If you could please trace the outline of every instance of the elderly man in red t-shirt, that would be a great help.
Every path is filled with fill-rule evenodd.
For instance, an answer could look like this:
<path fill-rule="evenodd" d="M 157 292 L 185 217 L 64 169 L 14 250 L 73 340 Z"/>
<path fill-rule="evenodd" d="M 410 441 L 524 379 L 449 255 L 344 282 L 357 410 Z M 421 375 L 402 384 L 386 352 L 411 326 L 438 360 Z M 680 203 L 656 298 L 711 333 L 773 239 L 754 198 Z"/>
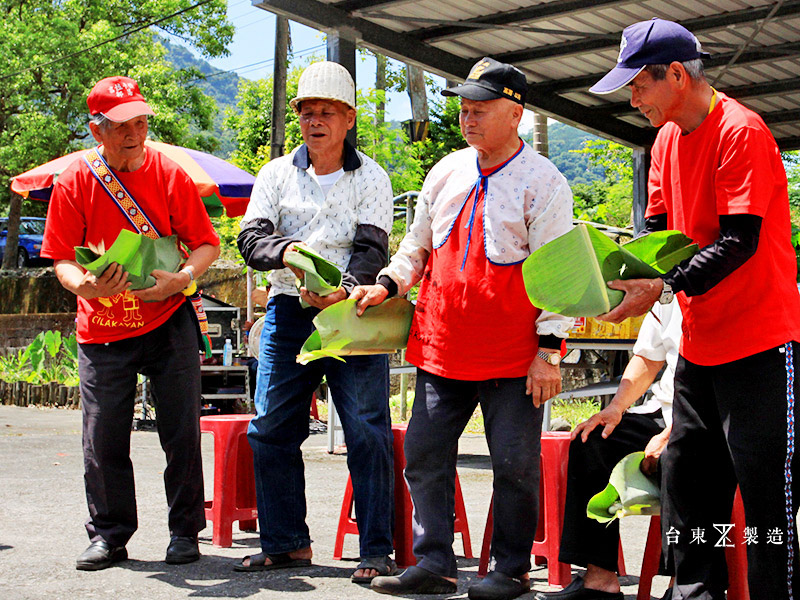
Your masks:
<path fill-rule="evenodd" d="M 468 592 L 472 600 L 500 600 L 519 596 L 529 589 L 530 552 L 538 520 L 539 463 L 542 404 L 560 391 L 560 347 L 572 324 L 572 319 L 534 309 L 526 297 L 521 270 L 523 260 L 533 251 L 572 227 L 572 194 L 566 181 L 553 164 L 519 139 L 517 131 L 528 87 L 522 72 L 487 57 L 477 62 L 463 84 L 442 93 L 461 96 L 460 129 L 470 148 L 451 153 L 429 172 L 418 199 L 415 221 L 389 266 L 379 274 L 377 285 L 356 288 L 350 297 L 359 299 L 360 311 L 397 293 L 403 294 L 421 280 L 406 358 L 418 367 L 415 400 L 405 442 L 406 474 L 414 504 L 414 553 L 419 562 L 397 577 L 377 577 L 371 585 L 376 591 L 392 594 L 447 593 L 456 591 L 456 562 L 453 552 L 454 483 L 458 440 L 478 402 L 482 409 L 494 474 L 494 531 L 492 543 L 493 570 Z"/>
<path fill-rule="evenodd" d="M 657 299 L 666 302 L 676 293 L 683 312 L 683 337 L 676 372 L 672 435 L 665 454 L 662 513 L 666 550 L 676 569 L 675 598 L 724 598 L 727 581 L 723 550 L 724 524 L 729 522 L 735 487 L 740 484 L 747 520 L 748 540 L 729 539 L 730 544 L 748 543 L 750 598 L 776 600 L 792 598 L 800 575 L 795 519 L 799 489 L 794 474 L 795 373 L 800 349 L 800 298 L 796 284 L 796 259 L 792 245 L 786 177 L 779 151 L 767 126 L 759 116 L 710 86 L 703 75 L 702 52 L 696 37 L 676 23 L 655 19 L 625 28 L 617 66 L 591 89 L 596 93 L 610 93 L 628 85 L 632 103 L 659 131 L 652 150 L 646 230 L 678 229 L 700 244 L 701 251 L 658 279 L 614 281 L 608 286 L 626 292 L 622 304 L 600 318 L 615 322 L 646 312 Z M 707 543 L 696 543 L 697 532 L 703 532 Z"/>
<path fill-rule="evenodd" d="M 138 372 L 149 376 L 157 403 L 159 437 L 168 462 L 164 474 L 169 511 L 170 540 L 165 561 L 174 565 L 199 559 L 197 533 L 205 527 L 203 485 L 199 430 L 200 380 L 197 319 L 184 293 L 219 255 L 219 241 L 192 180 L 175 162 L 144 144 L 148 130 L 148 115 L 153 115 L 134 80 L 118 76 L 98 81 L 88 96 L 91 132 L 100 145 L 89 160 L 78 159 L 60 175 L 52 193 L 41 255 L 53 259 L 59 283 L 78 297 L 77 329 L 86 491 L 90 516 L 86 526 L 92 544 L 77 559 L 78 570 L 100 570 L 127 558 L 126 544 L 137 528 L 133 470 L 130 458 L 130 435 Z M 123 228 L 153 237 L 174 235 L 192 252 L 178 273 L 154 270 L 155 286 L 131 292 L 123 266 L 112 264 L 97 278 L 75 262 L 75 246 L 110 247 Z"/>

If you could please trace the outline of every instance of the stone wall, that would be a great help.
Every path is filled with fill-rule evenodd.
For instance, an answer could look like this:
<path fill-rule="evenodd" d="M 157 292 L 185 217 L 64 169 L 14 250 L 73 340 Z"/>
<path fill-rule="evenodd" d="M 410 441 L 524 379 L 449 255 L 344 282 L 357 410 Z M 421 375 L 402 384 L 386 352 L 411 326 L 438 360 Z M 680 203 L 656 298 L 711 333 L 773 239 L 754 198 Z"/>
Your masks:
<path fill-rule="evenodd" d="M 40 331 L 53 330 L 61 331 L 64 336 L 74 332 L 77 306 L 76 297 L 59 284 L 52 267 L 33 269 L 0 271 L 0 354 L 5 355 L 29 344 Z M 230 264 L 215 265 L 197 280 L 203 292 L 224 302 L 242 307 L 246 306 L 246 280 L 242 266 Z"/>

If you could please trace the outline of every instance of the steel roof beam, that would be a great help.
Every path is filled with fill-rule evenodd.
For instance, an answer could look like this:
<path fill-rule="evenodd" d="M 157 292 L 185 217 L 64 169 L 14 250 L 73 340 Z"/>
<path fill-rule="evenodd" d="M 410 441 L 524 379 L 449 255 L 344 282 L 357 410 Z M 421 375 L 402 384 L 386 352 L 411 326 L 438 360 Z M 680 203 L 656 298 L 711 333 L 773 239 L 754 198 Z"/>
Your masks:
<path fill-rule="evenodd" d="M 622 32 L 618 32 L 614 41 L 604 38 L 594 37 L 590 39 L 575 40 L 526 49 L 513 51 L 493 56 L 500 61 L 520 65 L 531 62 L 579 54 L 586 52 L 611 49 L 617 47 Z M 710 31 L 729 27 L 734 24 L 754 22 L 769 15 L 774 6 L 769 5 L 761 7 L 745 9 L 679 21 L 683 26 L 696 35 L 704 31 Z M 772 18 L 785 17 L 800 14 L 800 0 L 787 1 L 775 14 Z"/>
<path fill-rule="evenodd" d="M 475 31 L 474 25 L 488 26 L 497 25 L 513 25 L 545 19 L 567 16 L 590 9 L 597 9 L 616 4 L 628 4 L 632 0 L 568 0 L 557 2 L 552 2 L 501 13 L 493 14 L 464 20 L 465 25 L 446 25 L 421 29 L 409 33 L 421 41 L 428 42 L 433 42 L 452 38 Z"/>
<path fill-rule="evenodd" d="M 596 73 L 568 78 L 547 81 L 531 84 L 530 88 L 538 94 L 564 93 L 575 91 L 584 91 L 604 76 L 606 72 Z M 741 54 L 735 65 L 739 66 L 775 60 L 783 56 L 797 55 L 800 50 L 800 42 L 791 42 L 789 43 L 752 49 Z M 733 55 L 732 51 L 713 55 L 703 61 L 706 71 L 726 64 Z"/>
<path fill-rule="evenodd" d="M 452 80 L 465 78 L 475 60 L 462 58 L 440 49 L 423 44 L 411 37 L 341 11 L 334 6 L 315 0 L 262 0 L 253 5 L 317 29 L 350 31 L 356 34 L 357 41 L 400 61 L 418 64 L 427 70 Z M 608 119 L 599 124 L 582 105 L 554 95 L 536 96 L 528 93 L 528 107 L 598 134 L 635 146 L 649 146 L 654 138 L 654 131 L 640 128 L 616 119 Z"/>
<path fill-rule="evenodd" d="M 796 91 L 800 90 L 800 78 L 793 78 L 739 86 L 729 88 L 716 88 L 722 91 L 727 95 L 738 100 L 762 97 L 776 94 Z M 613 103 L 590 108 L 590 110 L 600 118 L 637 112 L 628 102 L 617 102 Z"/>

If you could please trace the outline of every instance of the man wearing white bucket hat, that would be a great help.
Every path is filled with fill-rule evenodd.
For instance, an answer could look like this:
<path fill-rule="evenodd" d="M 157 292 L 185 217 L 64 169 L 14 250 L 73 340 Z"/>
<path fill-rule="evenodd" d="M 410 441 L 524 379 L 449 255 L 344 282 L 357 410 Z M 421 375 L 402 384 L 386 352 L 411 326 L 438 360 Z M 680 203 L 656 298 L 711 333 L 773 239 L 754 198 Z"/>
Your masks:
<path fill-rule="evenodd" d="M 304 144 L 287 156 L 272 160 L 259 171 L 237 245 L 248 266 L 270 273 L 270 296 L 261 337 L 255 399 L 256 413 L 247 433 L 254 455 L 261 552 L 237 563 L 235 570 L 252 571 L 305 566 L 311 564 L 311 541 L 305 520 L 306 508 L 301 444 L 308 436 L 308 417 L 312 394 L 325 375 L 344 429 L 360 537 L 361 562 L 351 579 L 366 584 L 376 575 L 392 574 L 397 569 L 392 559 L 393 491 L 392 435 L 388 404 L 388 360 L 386 355 L 348 357 L 346 364 L 329 358 L 299 366 L 294 359 L 313 328 L 312 320 L 320 310 L 343 299 L 357 284 L 373 284 L 388 258 L 388 235 L 392 225 L 392 186 L 386 173 L 376 162 L 353 148 L 344 138 L 355 123 L 355 85 L 347 69 L 336 63 L 324 61 L 310 65 L 300 77 L 297 96 L 289 103 L 299 117 Z M 295 273 L 285 260 L 285 253 L 301 243 L 337 265 L 342 272 L 342 288 L 323 297 L 295 284 Z M 303 309 L 297 295 L 311 307 Z"/>

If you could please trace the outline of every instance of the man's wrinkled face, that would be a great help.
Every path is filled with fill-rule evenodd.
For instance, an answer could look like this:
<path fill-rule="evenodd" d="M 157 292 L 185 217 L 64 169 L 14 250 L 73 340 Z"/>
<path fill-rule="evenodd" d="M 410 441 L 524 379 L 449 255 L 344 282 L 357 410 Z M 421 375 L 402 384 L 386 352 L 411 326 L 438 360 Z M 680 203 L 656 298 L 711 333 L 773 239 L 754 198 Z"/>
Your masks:
<path fill-rule="evenodd" d="M 490 153 L 500 149 L 510 141 L 517 138 L 517 128 L 523 107 L 510 100 L 500 98 L 486 101 L 478 101 L 462 98 L 459 120 L 462 136 L 469 145 L 479 151 Z"/>
<path fill-rule="evenodd" d="M 671 120 L 679 98 L 670 80 L 674 75 L 668 70 L 665 78 L 660 80 L 655 79 L 647 70 L 642 70 L 628 86 L 631 92 L 630 104 L 644 115 L 654 127 L 659 127 Z"/>
<path fill-rule="evenodd" d="M 145 152 L 144 143 L 147 137 L 148 129 L 148 117 L 143 115 L 123 122 L 108 121 L 102 126 L 91 124 L 90 128 L 96 140 L 104 146 L 104 154 L 111 163 L 134 161 L 143 156 Z"/>
<path fill-rule="evenodd" d="M 299 118 L 302 136 L 311 153 L 318 154 L 324 154 L 330 152 L 341 153 L 346 134 L 355 124 L 355 110 L 343 103 L 338 101 L 315 99 L 301 101 L 300 105 Z"/>

